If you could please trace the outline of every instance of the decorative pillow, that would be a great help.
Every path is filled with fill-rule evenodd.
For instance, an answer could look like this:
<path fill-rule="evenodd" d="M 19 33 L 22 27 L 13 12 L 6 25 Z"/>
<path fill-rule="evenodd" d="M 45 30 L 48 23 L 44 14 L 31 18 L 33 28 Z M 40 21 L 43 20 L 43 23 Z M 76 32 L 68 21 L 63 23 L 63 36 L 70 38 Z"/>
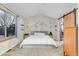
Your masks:
<path fill-rule="evenodd" d="M 45 33 L 34 33 L 34 35 L 45 35 Z"/>

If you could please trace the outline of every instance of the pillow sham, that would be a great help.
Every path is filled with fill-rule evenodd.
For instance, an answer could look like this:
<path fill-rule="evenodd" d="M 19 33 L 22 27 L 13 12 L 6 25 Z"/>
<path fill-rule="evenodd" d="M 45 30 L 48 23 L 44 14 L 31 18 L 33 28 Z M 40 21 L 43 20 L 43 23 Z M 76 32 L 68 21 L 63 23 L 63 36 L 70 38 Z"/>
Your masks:
<path fill-rule="evenodd" d="M 34 33 L 34 35 L 45 35 L 45 33 Z"/>

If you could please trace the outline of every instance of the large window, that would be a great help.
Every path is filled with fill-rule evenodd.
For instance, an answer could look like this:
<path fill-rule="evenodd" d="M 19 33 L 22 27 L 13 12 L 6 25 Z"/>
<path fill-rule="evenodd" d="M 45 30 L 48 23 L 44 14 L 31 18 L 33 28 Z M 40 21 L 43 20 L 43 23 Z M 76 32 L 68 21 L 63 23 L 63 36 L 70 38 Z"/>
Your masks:
<path fill-rule="evenodd" d="M 16 16 L 13 15 L 5 11 L 1 10 L 0 11 L 0 39 L 10 36 L 12 36 L 16 34 L 15 32 L 16 30 Z"/>
<path fill-rule="evenodd" d="M 16 17 L 13 16 L 13 15 L 6 13 L 6 22 L 7 32 L 7 36 L 10 36 L 15 35 L 15 27 L 16 21 Z"/>
<path fill-rule="evenodd" d="M 1 10 L 0 11 L 0 37 L 2 40 L 5 36 L 5 12 Z"/>

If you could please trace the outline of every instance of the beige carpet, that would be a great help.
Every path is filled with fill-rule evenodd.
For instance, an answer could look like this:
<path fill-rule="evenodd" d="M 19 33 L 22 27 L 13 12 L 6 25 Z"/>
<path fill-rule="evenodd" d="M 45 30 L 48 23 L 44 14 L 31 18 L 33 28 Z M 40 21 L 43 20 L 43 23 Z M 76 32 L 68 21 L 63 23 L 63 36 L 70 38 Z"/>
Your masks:
<path fill-rule="evenodd" d="M 19 45 L 17 46 L 3 54 L 2 56 L 63 56 L 63 46 L 61 46 L 57 48 L 53 47 L 49 48 L 19 48 Z"/>

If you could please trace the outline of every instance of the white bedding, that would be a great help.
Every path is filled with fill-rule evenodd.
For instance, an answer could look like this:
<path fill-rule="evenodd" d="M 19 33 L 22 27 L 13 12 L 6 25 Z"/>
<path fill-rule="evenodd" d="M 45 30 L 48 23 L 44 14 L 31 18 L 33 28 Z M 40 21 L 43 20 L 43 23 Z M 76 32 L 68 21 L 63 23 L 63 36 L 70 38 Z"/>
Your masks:
<path fill-rule="evenodd" d="M 27 38 L 20 44 L 20 48 L 24 46 L 24 45 L 28 46 L 26 45 L 55 45 L 53 46 L 57 47 L 57 45 L 56 41 L 53 40 L 53 38 L 51 38 L 47 35 L 31 35 L 31 36 Z"/>

